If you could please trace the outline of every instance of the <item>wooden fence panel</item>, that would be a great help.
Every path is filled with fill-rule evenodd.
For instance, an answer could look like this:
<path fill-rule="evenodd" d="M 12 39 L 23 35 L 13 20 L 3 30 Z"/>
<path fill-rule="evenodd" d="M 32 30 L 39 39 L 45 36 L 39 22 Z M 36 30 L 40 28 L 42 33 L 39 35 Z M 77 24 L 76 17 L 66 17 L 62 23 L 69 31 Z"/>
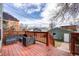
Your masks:
<path fill-rule="evenodd" d="M 46 32 L 37 32 L 25 31 L 13 31 L 9 32 L 11 31 L 6 31 L 5 33 L 4 31 L 3 38 L 3 42 L 5 42 L 7 36 L 10 35 L 10 36 L 13 35 L 21 35 L 26 34 L 27 36 L 31 36 L 35 37 L 36 41 L 38 41 L 47 45 L 48 47 L 50 44 L 54 46 L 54 40 L 52 36 L 51 37 L 50 33 Z M 51 44 L 51 42 L 52 42 L 52 43 Z"/>
<path fill-rule="evenodd" d="M 79 33 L 71 33 L 70 46 L 70 52 L 74 55 L 78 54 L 79 56 L 79 41 L 76 40 L 79 40 Z"/>

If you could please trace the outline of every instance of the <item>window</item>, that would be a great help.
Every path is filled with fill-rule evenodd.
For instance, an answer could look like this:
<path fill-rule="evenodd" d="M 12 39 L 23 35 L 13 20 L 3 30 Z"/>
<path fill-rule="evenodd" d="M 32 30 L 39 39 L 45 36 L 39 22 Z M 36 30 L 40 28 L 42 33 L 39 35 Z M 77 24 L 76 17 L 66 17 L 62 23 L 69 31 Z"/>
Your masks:
<path fill-rule="evenodd" d="M 53 33 L 53 35 L 56 35 L 56 33 Z"/>

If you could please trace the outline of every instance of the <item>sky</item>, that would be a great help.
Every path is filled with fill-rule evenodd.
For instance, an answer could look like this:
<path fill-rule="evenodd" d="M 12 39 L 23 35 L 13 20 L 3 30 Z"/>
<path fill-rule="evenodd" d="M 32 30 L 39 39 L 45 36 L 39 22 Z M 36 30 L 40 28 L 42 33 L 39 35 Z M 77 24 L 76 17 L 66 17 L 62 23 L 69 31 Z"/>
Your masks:
<path fill-rule="evenodd" d="M 3 10 L 3 11 L 8 13 L 13 16 L 19 20 L 20 20 L 20 23 L 27 24 L 34 26 L 34 25 L 37 26 L 35 25 L 40 26 L 50 26 L 48 25 L 49 23 L 49 15 L 50 13 L 49 12 L 53 9 L 55 9 L 56 3 L 6 3 L 2 6 L 4 7 Z M 51 8 L 51 6 L 52 6 L 52 7 Z"/>
<path fill-rule="evenodd" d="M 4 7 L 3 10 L 3 11 L 8 13 L 13 16 L 19 20 L 20 20 L 20 23 L 26 24 L 30 26 L 43 27 L 49 27 L 49 23 L 50 23 L 49 19 L 52 15 L 51 14 L 52 10 L 53 12 L 58 9 L 56 7 L 57 3 L 6 3 L 2 6 Z M 65 25 L 69 25 L 70 21 L 65 20 L 62 24 L 59 19 L 57 22 L 56 20 L 56 27 L 57 27 Z"/>

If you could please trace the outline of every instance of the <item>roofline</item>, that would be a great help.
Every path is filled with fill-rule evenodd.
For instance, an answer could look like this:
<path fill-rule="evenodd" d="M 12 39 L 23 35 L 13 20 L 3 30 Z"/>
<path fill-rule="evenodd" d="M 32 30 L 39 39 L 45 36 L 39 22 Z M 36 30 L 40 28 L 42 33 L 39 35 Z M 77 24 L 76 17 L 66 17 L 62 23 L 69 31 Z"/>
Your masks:
<path fill-rule="evenodd" d="M 3 21 L 11 21 L 15 21 L 19 22 L 19 20 L 12 20 L 8 19 L 8 20 L 7 19 L 3 19 Z"/>
<path fill-rule="evenodd" d="M 7 20 L 15 21 L 20 21 L 12 15 L 6 12 L 2 12 L 5 13 L 14 18 L 16 20 L 11 19 L 13 20 L 9 19 Z M 8 19 L 4 19 L 6 20 Z"/>

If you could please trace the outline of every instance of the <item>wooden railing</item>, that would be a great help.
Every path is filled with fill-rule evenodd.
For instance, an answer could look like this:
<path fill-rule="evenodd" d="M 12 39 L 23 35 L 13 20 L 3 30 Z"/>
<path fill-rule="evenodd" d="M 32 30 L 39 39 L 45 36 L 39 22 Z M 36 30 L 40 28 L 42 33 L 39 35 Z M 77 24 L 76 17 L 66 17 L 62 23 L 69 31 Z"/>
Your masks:
<path fill-rule="evenodd" d="M 26 31 L 5 31 L 3 34 L 3 44 L 7 43 L 6 42 L 6 40 L 7 36 L 16 35 L 20 35 L 27 34 L 27 36 L 34 36 L 36 40 L 37 41 L 38 41 L 42 43 L 46 44 L 46 46 L 53 45 L 54 46 L 55 45 L 53 37 L 51 36 L 49 32 L 38 32 Z"/>
<path fill-rule="evenodd" d="M 70 46 L 70 52 L 74 55 L 78 54 L 79 56 L 79 41 L 76 41 L 79 39 L 79 33 L 72 32 L 74 33 L 71 33 Z M 78 44 L 76 43 L 78 42 Z"/>

